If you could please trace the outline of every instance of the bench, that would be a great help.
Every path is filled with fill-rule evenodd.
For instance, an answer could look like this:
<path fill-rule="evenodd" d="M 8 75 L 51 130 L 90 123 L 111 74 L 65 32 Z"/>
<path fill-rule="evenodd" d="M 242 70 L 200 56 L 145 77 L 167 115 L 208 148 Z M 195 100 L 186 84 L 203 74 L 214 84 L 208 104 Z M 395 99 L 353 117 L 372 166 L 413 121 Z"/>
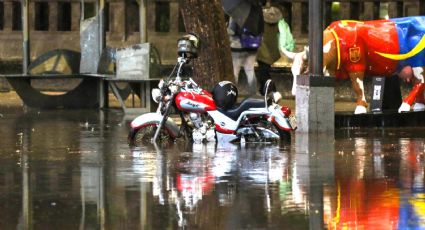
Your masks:
<path fill-rule="evenodd" d="M 114 75 L 102 74 L 72 74 L 68 75 L 60 74 L 47 74 L 33 75 L 11 74 L 9 75 L 0 75 L 0 77 L 6 78 L 9 83 L 13 88 L 26 106 L 43 109 L 81 109 L 104 108 L 109 108 L 108 93 L 110 88 L 117 99 L 124 113 L 135 114 L 139 114 L 153 111 L 151 96 L 151 88 L 156 87 L 160 80 L 159 78 L 151 79 L 118 78 Z M 45 94 L 36 89 L 31 86 L 31 80 L 38 79 L 44 80 L 63 79 L 82 79 L 81 83 L 73 89 L 63 94 L 57 95 L 53 95 Z M 130 108 L 125 105 L 126 96 L 121 93 L 117 83 L 122 82 L 132 84 L 133 92 L 139 96 L 140 100 L 140 106 L 136 107 Z"/>
<path fill-rule="evenodd" d="M 22 100 L 25 106 L 43 109 L 56 109 L 60 108 L 67 109 L 78 109 L 99 108 L 103 108 L 106 102 L 105 97 L 105 88 L 104 79 L 108 76 L 95 74 L 73 74 L 69 75 L 59 74 L 47 74 L 33 75 L 11 74 L 9 75 L 0 75 L 0 77 L 6 78 L 9 83 Z M 34 88 L 31 84 L 31 79 L 83 79 L 78 86 L 64 94 L 54 95 L 45 94 Z"/>
<path fill-rule="evenodd" d="M 152 106 L 153 102 L 151 96 L 151 89 L 157 86 L 160 80 L 159 78 L 143 79 L 125 78 L 121 78 L 111 77 L 105 79 L 112 91 L 115 96 L 119 102 L 121 107 L 125 114 L 140 114 L 148 112 L 152 112 L 154 108 Z M 116 84 L 122 82 L 129 83 L 132 87 L 132 91 L 138 95 L 140 99 L 140 107 L 135 107 L 133 103 L 133 108 L 130 108 L 125 105 L 125 99 L 121 93 L 119 88 Z"/>

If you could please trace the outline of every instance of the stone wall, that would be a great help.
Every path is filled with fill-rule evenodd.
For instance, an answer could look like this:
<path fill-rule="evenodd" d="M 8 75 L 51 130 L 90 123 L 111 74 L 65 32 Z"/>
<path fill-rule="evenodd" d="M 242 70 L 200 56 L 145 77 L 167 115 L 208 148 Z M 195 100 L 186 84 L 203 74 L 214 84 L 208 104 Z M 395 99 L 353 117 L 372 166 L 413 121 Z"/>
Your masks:
<path fill-rule="evenodd" d="M 62 48 L 79 51 L 79 24 L 81 15 L 80 8 L 80 0 L 64 0 L 64 2 L 70 2 L 71 14 L 71 27 L 69 31 L 58 31 L 58 2 L 55 0 L 42 0 L 49 3 L 48 16 L 48 31 L 35 31 L 35 24 L 36 18 L 35 14 L 36 10 L 35 4 L 40 0 L 32 0 L 29 5 L 30 21 L 31 59 L 33 59 L 50 50 Z M 137 5 L 132 4 L 128 5 L 125 0 L 110 0 L 106 1 L 107 7 L 107 18 L 109 22 L 109 29 L 107 32 L 107 45 L 111 47 L 118 48 L 125 47 L 140 42 L 139 32 L 134 29 L 135 25 L 129 26 L 130 23 L 134 23 L 135 18 L 131 18 L 130 14 L 138 13 Z M 147 9 L 148 15 L 147 14 L 148 41 L 152 43 L 160 52 L 163 62 L 167 64 L 173 63 L 176 57 L 175 53 L 170 51 L 176 50 L 176 41 L 184 32 L 179 31 L 179 5 L 177 0 L 169 0 L 169 32 L 156 32 L 156 13 L 157 1 L 148 1 Z M 0 31 L 0 61 L 20 60 L 22 57 L 22 35 L 21 31 L 13 30 L 13 25 L 17 23 L 13 21 L 13 6 L 20 1 L 2 0 L 4 14 L 3 27 Z M 303 13 L 308 5 L 306 0 L 274 0 L 280 2 L 291 9 L 286 9 L 291 15 L 291 26 L 297 45 L 297 50 L 301 50 L 303 46 L 308 43 L 307 36 L 307 32 L 302 29 L 304 24 L 309 21 Z M 388 1 L 388 11 L 389 17 L 393 17 L 413 15 L 419 15 L 421 9 L 425 8 L 425 3 L 419 4 L 420 0 L 407 0 L 403 1 Z M 353 1 L 361 4 L 361 11 L 359 14 L 359 20 L 369 20 L 374 19 L 373 11 L 376 6 L 376 2 L 371 0 L 354 0 L 350 1 L 340 1 L 340 19 L 349 19 Z M 89 4 L 95 4 L 95 0 L 86 0 L 85 2 Z M 138 19 L 138 15 L 132 16 Z M 401 11 L 403 15 L 398 15 Z M 285 62 L 284 58 L 281 62 Z"/>
<path fill-rule="evenodd" d="M 407 16 L 425 15 L 425 2 L 423 1 L 412 0 L 396 1 L 384 1 L 362 0 L 344 0 L 342 1 L 337 1 L 340 5 L 339 19 L 370 20 L 380 19 L 376 14 L 376 10 L 380 5 L 382 3 L 388 4 L 388 17 L 393 18 Z M 303 7 L 308 7 L 308 0 L 276 0 L 279 2 L 290 2 L 292 6 L 291 13 L 291 26 L 292 32 L 296 41 L 296 50 L 301 51 L 305 45 L 308 45 L 308 32 L 302 30 L 304 24 L 308 23 L 308 18 L 303 17 Z M 358 18 L 353 18 L 352 11 L 356 11 L 358 14 Z M 354 3 L 358 4 L 359 10 L 355 9 Z M 325 1 L 329 4 L 334 1 Z M 324 27 L 327 27 L 326 21 Z M 308 9 L 307 11 L 307 17 L 308 15 Z M 326 15 L 324 15 L 325 19 Z"/>
<path fill-rule="evenodd" d="M 29 5 L 30 19 L 30 33 L 31 59 L 33 60 L 48 51 L 56 49 L 68 49 L 80 52 L 80 38 L 79 31 L 81 12 L 80 0 L 63 0 L 71 3 L 71 26 L 69 31 L 58 31 L 58 2 L 54 0 L 42 0 L 49 3 L 49 25 L 47 31 L 35 31 L 35 4 L 39 0 L 31 0 Z M 163 64 L 174 64 L 176 57 L 176 41 L 184 32 L 179 31 L 179 5 L 177 0 L 170 0 L 169 9 L 169 32 L 157 32 L 155 28 L 156 24 L 156 1 L 148 1 L 147 17 L 148 41 L 158 49 Z M 0 74 L 20 72 L 20 64 L 22 57 L 22 32 L 13 29 L 13 4 L 21 1 L 2 0 L 4 14 L 3 27 L 0 31 L 0 63 Z M 109 28 L 107 32 L 107 46 L 117 48 L 126 47 L 140 42 L 139 32 L 129 25 L 128 10 L 135 5 L 127 5 L 125 0 L 109 0 L 107 1 L 108 10 Z M 309 20 L 303 17 L 303 10 L 306 6 L 307 0 L 274 0 L 290 7 L 292 32 L 296 40 L 296 50 L 302 50 L 303 46 L 308 44 L 307 33 L 302 29 L 304 24 Z M 398 17 L 401 11 L 403 15 L 417 15 L 425 10 L 425 3 L 420 3 L 421 0 L 407 0 L 403 1 L 388 1 L 388 13 L 390 17 Z M 372 14 L 375 1 L 369 0 L 340 1 L 340 18 L 349 19 L 353 5 L 350 3 L 357 2 L 362 5 L 359 20 L 366 20 L 373 19 L 374 15 Z M 272 77 L 277 80 L 279 88 L 284 89 L 286 97 L 291 97 L 290 90 L 292 83 L 292 77 L 283 75 Z M 350 84 L 343 82 L 340 90 L 336 89 L 336 94 L 341 99 L 353 98 Z M 291 64 L 286 58 L 282 58 L 274 66 L 279 67 L 287 67 Z M 0 89 L 8 89 L 8 85 L 5 80 L 0 78 Z M 85 2 L 94 4 L 95 0 L 85 0 Z"/>
<path fill-rule="evenodd" d="M 57 16 L 58 6 L 57 1 L 49 1 L 49 16 L 48 20 L 49 26 L 47 31 L 39 31 L 35 30 L 35 1 L 31 1 L 29 5 L 31 59 L 33 60 L 45 52 L 55 49 L 68 49 L 78 51 L 80 50 L 79 39 L 79 27 L 81 14 L 80 9 L 80 1 L 71 0 L 71 30 L 67 31 L 58 31 L 58 14 Z M 109 18 L 109 29 L 106 34 L 107 38 L 107 46 L 118 48 L 129 46 L 140 42 L 139 32 L 128 29 L 126 21 L 126 6 L 125 1 L 113 0 L 107 2 L 109 10 L 107 18 Z M 4 17 L 3 29 L 0 32 L 0 61 L 13 61 L 22 59 L 22 31 L 13 29 L 13 10 L 13 1 L 7 0 L 3 1 Z M 167 63 L 175 60 L 176 54 L 168 51 L 176 49 L 176 40 L 185 33 L 178 32 L 178 27 L 177 20 L 170 20 L 170 32 L 154 32 L 155 24 L 154 25 L 155 15 L 151 14 L 155 12 L 155 5 L 153 1 L 148 1 L 148 13 L 148 41 L 154 44 L 158 49 L 164 62 Z M 178 2 L 170 2 L 170 17 L 175 18 L 178 13 Z M 90 2 L 95 3 L 92 1 L 85 1 Z"/>

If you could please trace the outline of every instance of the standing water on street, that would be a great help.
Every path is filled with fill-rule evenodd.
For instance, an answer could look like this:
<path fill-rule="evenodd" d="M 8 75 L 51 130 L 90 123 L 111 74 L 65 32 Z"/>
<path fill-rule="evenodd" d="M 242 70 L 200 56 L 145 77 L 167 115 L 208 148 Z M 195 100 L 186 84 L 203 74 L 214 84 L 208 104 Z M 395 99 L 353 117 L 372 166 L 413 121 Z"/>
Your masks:
<path fill-rule="evenodd" d="M 129 147 L 127 140 L 130 120 L 126 120 L 122 113 L 111 111 L 78 110 L 66 111 L 23 111 L 19 108 L 0 108 L 0 200 L 0 229 L 274 229 L 399 229 L 424 228 L 424 162 L 425 128 L 363 129 L 352 129 L 338 130 L 334 137 L 293 134 L 291 144 L 265 143 L 226 144 L 220 143 L 194 144 L 182 141 L 174 143 Z"/>

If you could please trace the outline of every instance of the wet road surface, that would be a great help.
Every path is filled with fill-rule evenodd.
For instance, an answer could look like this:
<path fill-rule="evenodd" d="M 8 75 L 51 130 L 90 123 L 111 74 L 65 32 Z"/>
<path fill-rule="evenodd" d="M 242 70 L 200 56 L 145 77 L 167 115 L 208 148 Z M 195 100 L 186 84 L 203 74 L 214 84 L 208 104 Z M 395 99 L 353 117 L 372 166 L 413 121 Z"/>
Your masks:
<path fill-rule="evenodd" d="M 424 155 L 425 128 L 367 129 L 338 130 L 334 136 L 293 135 L 291 145 L 280 144 L 213 144 L 195 145 L 184 143 L 156 146 L 152 145 L 130 148 L 127 143 L 128 122 L 118 112 L 80 111 L 31 111 L 24 113 L 20 108 L 1 108 L 0 114 L 0 229 L 421 229 L 425 228 Z"/>

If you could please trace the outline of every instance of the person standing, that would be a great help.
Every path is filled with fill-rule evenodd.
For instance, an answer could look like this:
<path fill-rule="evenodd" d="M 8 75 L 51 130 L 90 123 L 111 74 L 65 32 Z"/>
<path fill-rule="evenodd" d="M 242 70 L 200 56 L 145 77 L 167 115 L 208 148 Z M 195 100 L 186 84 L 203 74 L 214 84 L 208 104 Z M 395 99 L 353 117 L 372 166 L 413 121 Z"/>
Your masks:
<path fill-rule="evenodd" d="M 263 89 L 266 82 L 270 77 L 270 72 L 272 64 L 279 60 L 281 56 L 281 50 L 284 49 L 292 51 L 294 48 L 294 40 L 290 31 L 289 26 L 285 21 L 283 15 L 281 8 L 277 5 L 271 5 L 269 1 L 263 9 L 264 25 L 264 30 L 262 43 L 257 52 L 257 56 L 258 71 L 257 78 L 259 85 L 259 91 L 261 95 L 264 95 Z"/>
<path fill-rule="evenodd" d="M 237 85 L 239 82 L 239 76 L 241 68 L 243 68 L 247 78 L 248 88 L 248 94 L 251 95 L 256 94 L 256 87 L 255 68 L 256 56 L 257 50 L 261 43 L 262 35 L 254 35 L 234 22 L 234 20 L 230 17 L 229 24 L 227 30 L 229 35 L 231 51 L 233 67 L 235 82 Z"/>

